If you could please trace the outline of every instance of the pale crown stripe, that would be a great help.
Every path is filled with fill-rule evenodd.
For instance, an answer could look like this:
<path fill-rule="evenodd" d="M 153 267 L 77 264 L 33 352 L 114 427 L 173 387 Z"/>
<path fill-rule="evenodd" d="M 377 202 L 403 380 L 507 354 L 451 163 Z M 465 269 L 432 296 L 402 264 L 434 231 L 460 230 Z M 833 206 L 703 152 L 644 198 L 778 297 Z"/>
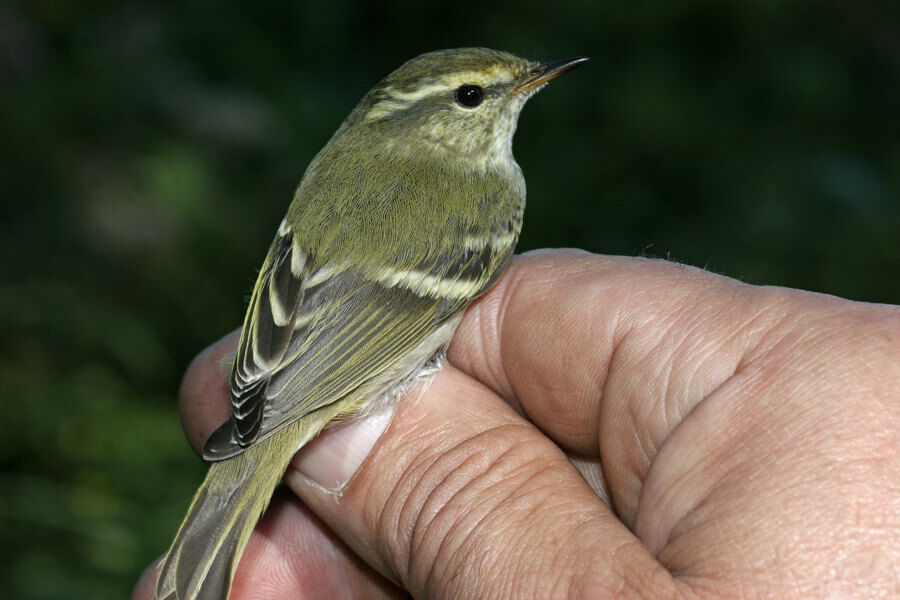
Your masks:
<path fill-rule="evenodd" d="M 474 71 L 458 73 L 446 76 L 437 82 L 422 86 L 412 90 L 406 91 L 399 90 L 391 86 L 384 88 L 384 92 L 395 99 L 407 102 L 413 102 L 433 94 L 452 90 L 464 84 L 476 84 L 486 87 L 496 84 L 505 78 L 503 73 L 496 70 L 492 72 Z"/>
<path fill-rule="evenodd" d="M 392 87 L 388 87 L 383 91 L 393 98 L 408 103 L 416 101 L 434 93 L 446 91 L 451 88 L 451 84 L 444 82 L 428 85 L 406 92 L 398 90 Z"/>
<path fill-rule="evenodd" d="M 365 119 L 369 120 L 381 118 L 402 110 L 404 110 L 410 106 L 410 104 L 390 101 L 381 101 L 374 106 L 365 116 Z"/>
<path fill-rule="evenodd" d="M 411 104 L 428 96 L 440 93 L 445 93 L 467 83 L 481 85 L 486 87 L 499 82 L 505 76 L 499 69 L 488 73 L 477 71 L 458 73 L 447 76 L 437 82 L 428 84 L 409 91 L 403 91 L 390 86 L 383 89 L 384 93 L 392 99 L 383 100 L 374 105 L 365 116 L 366 120 L 378 119 L 408 108 Z"/>

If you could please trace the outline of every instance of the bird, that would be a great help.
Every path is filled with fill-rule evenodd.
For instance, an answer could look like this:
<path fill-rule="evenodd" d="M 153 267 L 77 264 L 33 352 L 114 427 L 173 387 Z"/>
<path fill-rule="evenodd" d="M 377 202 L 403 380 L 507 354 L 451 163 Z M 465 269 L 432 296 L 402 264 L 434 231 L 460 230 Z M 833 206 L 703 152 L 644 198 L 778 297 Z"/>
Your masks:
<path fill-rule="evenodd" d="M 232 414 L 207 440 L 202 455 L 211 465 L 158 571 L 156 599 L 226 600 L 241 552 L 295 452 L 326 427 L 385 406 L 416 381 L 440 367 L 446 349 L 465 308 L 498 280 L 510 259 L 521 231 L 526 192 L 524 177 L 512 154 L 512 140 L 523 105 L 549 81 L 587 61 L 586 56 L 539 63 L 485 47 L 431 51 L 409 60 L 368 91 L 307 168 L 266 255 L 251 294 L 229 380 Z"/>

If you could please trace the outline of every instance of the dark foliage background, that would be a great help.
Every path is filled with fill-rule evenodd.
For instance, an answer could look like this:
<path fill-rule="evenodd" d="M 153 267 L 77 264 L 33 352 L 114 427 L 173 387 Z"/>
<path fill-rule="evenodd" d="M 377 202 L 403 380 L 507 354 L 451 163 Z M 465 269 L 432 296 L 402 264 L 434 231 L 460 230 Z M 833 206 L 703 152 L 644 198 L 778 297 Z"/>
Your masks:
<path fill-rule="evenodd" d="M 668 256 L 752 282 L 794 286 L 869 301 L 900 302 L 900 122 L 896 116 L 900 87 L 900 4 L 864 0 L 829 2 L 618 2 L 572 1 L 530 7 L 521 2 L 275 2 L 271 1 L 57 2 L 23 0 L 0 7 L 0 382 L 0 596 L 21 599 L 124 598 L 141 568 L 166 546 L 204 469 L 183 441 L 174 406 L 180 374 L 199 349 L 239 324 L 251 280 L 305 166 L 368 87 L 405 60 L 428 49 L 484 44 L 542 60 L 585 54 L 594 60 L 531 101 L 520 124 L 515 150 L 529 182 L 529 208 L 520 249 L 568 244 L 600 252 Z"/>

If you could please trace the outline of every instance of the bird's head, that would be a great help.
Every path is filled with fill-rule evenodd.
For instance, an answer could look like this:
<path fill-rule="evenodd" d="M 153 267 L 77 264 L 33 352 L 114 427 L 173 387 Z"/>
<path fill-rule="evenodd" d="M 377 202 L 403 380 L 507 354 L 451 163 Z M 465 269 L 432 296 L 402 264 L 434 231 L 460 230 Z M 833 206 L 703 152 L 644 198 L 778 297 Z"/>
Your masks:
<path fill-rule="evenodd" d="M 342 129 L 375 152 L 396 150 L 401 152 L 432 156 L 440 161 L 457 161 L 462 165 L 478 168 L 514 166 L 511 144 L 520 112 L 527 99 L 552 79 L 582 64 L 588 58 L 580 57 L 544 63 L 532 62 L 504 52 L 483 48 L 462 48 L 430 52 L 411 59 L 381 81 L 361 101 Z"/>

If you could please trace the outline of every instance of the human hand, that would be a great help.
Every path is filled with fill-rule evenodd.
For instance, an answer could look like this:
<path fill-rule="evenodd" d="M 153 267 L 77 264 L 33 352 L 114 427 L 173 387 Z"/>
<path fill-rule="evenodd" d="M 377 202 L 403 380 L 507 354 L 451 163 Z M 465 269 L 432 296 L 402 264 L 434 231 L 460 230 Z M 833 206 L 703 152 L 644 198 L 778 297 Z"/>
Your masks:
<path fill-rule="evenodd" d="M 234 581 L 231 598 L 504 598 L 884 598 L 900 596 L 900 315 L 897 307 L 859 303 L 790 289 L 750 286 L 694 268 L 654 260 L 597 256 L 575 251 L 542 251 L 517 258 L 497 285 L 468 310 L 449 350 L 449 363 L 429 384 L 411 390 L 392 416 L 382 413 L 326 431 L 298 454 L 285 476 L 289 491 L 280 490 L 245 550 Z M 187 436 L 196 451 L 228 414 L 227 377 L 221 358 L 236 347 L 236 333 L 207 348 L 192 364 L 182 385 L 181 410 Z M 151 599 L 156 572 L 148 570 L 135 589 L 134 600 Z"/>

